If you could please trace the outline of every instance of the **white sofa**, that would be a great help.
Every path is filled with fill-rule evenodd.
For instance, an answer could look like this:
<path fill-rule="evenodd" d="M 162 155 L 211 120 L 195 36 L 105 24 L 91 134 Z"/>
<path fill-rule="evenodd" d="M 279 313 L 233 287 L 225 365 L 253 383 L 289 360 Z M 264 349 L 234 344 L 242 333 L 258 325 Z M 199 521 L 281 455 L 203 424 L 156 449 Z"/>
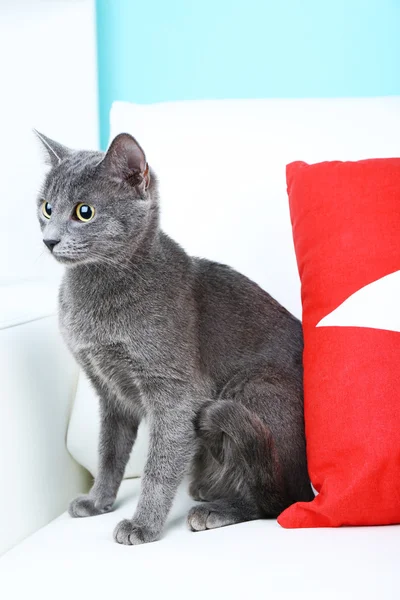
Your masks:
<path fill-rule="evenodd" d="M 258 521 L 195 534 L 186 529 L 185 514 L 193 503 L 182 485 L 161 541 L 131 548 L 113 543 L 112 530 L 120 519 L 133 514 L 139 492 L 140 478 L 124 479 L 114 512 L 97 517 L 72 520 L 65 511 L 70 499 L 87 489 L 96 470 L 96 403 L 92 392 L 78 376 L 78 370 L 58 335 L 56 313 L 57 276 L 49 280 L 4 281 L 0 287 L 0 347 L 2 386 L 0 401 L 0 556 L 0 598 L 104 598 L 112 596 L 195 598 L 308 598 L 316 595 L 324 599 L 400 598 L 400 572 L 399 568 L 400 526 L 305 530 L 284 530 L 274 521 Z M 111 113 L 111 135 L 127 129 L 141 142 L 161 181 L 163 223 L 166 230 L 193 253 L 226 262 L 252 277 L 298 316 L 302 313 L 285 187 L 285 164 L 290 161 L 353 160 L 370 157 L 400 156 L 400 98 L 340 100 L 226 101 L 163 104 L 143 107 L 116 102 Z M 144 460 L 146 431 L 126 475 L 139 475 Z M 38 227 L 31 235 L 40 236 Z"/>

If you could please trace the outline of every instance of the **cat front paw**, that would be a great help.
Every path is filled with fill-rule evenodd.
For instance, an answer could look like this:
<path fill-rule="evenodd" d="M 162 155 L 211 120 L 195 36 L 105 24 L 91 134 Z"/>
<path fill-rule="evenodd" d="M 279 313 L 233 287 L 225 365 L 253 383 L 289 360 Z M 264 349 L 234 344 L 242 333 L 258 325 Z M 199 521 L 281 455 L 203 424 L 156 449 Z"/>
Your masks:
<path fill-rule="evenodd" d="M 115 541 L 120 544 L 127 545 L 138 545 L 155 541 L 159 538 L 159 534 L 153 531 L 146 526 L 140 525 L 133 520 L 123 519 L 115 528 L 113 536 Z"/>
<path fill-rule="evenodd" d="M 112 502 L 106 503 L 101 503 L 95 500 L 88 495 L 83 495 L 78 497 L 71 502 L 69 506 L 68 511 L 71 517 L 76 518 L 95 516 L 109 512 L 112 510 Z"/>

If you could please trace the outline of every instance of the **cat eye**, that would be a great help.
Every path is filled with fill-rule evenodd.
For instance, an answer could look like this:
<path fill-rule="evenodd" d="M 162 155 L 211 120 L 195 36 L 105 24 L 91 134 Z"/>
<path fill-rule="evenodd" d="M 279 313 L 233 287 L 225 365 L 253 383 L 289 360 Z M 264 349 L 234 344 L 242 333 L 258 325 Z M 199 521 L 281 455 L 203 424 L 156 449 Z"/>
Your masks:
<path fill-rule="evenodd" d="M 91 206 L 83 203 L 80 203 L 76 206 L 75 211 L 75 215 L 79 220 L 83 222 L 87 222 L 89 221 L 94 217 L 95 211 L 94 207 Z"/>
<path fill-rule="evenodd" d="M 42 204 L 42 212 L 45 217 L 45 218 L 50 219 L 52 211 L 52 207 L 51 206 L 48 202 L 44 201 Z"/>

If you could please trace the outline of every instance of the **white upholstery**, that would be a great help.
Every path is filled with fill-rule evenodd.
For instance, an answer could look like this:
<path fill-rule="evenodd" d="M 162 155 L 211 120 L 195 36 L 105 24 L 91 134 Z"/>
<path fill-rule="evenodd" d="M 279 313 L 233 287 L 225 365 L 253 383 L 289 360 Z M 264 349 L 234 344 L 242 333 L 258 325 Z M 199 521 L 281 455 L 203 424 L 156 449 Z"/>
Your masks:
<path fill-rule="evenodd" d="M 10 326 L 0 331 L 2 394 L 0 401 L 0 502 L 0 552 L 35 530 L 39 530 L 0 558 L 0 597 L 9 600 L 26 598 L 114 598 L 118 597 L 195 599 L 302 598 L 318 597 L 324 600 L 393 599 L 400 597 L 399 526 L 286 531 L 274 521 L 259 521 L 196 534 L 187 531 L 184 518 L 191 502 L 181 489 L 161 542 L 135 547 L 119 546 L 112 541 L 112 530 L 118 521 L 133 514 L 141 480 L 124 480 L 115 512 L 98 517 L 74 520 L 65 513 L 44 528 L 38 529 L 66 509 L 69 499 L 88 488 L 87 476 L 66 453 L 65 438 L 70 402 L 76 386 L 77 369 L 63 347 L 52 312 L 54 298 L 48 290 L 42 303 L 39 292 L 26 284 L 7 292 L 7 302 L 0 304 L 0 319 Z M 400 155 L 400 98 L 360 100 L 244 101 L 181 103 L 141 107 L 118 103 L 112 110 L 112 135 L 124 129 L 135 134 L 146 150 L 149 160 L 160 176 L 164 227 L 190 251 L 228 263 L 252 277 L 295 313 L 300 316 L 299 282 L 294 258 L 285 185 L 285 163 L 294 160 L 352 159 Z M 80 462 L 94 474 L 97 463 L 97 409 L 93 393 L 81 377 L 68 434 L 68 447 Z M 139 473 L 145 452 L 145 438 L 129 469 Z"/>
<path fill-rule="evenodd" d="M 0 284 L 0 358 L 1 380 L 0 411 L 0 554 L 31 533 L 46 524 L 64 510 L 68 501 L 88 485 L 88 475 L 71 457 L 67 451 L 65 441 L 72 400 L 76 390 L 77 367 L 62 343 L 54 314 L 56 305 L 57 287 L 43 282 L 27 282 Z"/>
<path fill-rule="evenodd" d="M 394 600 L 400 598 L 400 571 L 398 567 L 399 527 L 353 528 L 301 530 L 284 530 L 274 521 L 258 521 L 195 534 L 186 529 L 185 516 L 192 502 L 181 489 L 161 541 L 143 546 L 129 547 L 115 544 L 112 539 L 112 530 L 118 521 L 133 513 L 138 497 L 140 479 L 123 481 L 116 510 L 112 513 L 98 517 L 72 520 L 66 513 L 5 555 L 0 561 L 0 597 L 9 600 L 28 598 L 47 600 L 70 598 L 110 600 L 119 598 L 193 600 L 243 600 L 250 599 L 293 600 L 309 600 L 314 597 L 323 600 Z"/>
<path fill-rule="evenodd" d="M 11 327 L 56 314 L 57 306 L 58 285 L 53 282 L 35 279 L 27 280 L 20 280 L 4 279 L 0 281 L 0 329 Z"/>
<path fill-rule="evenodd" d="M 162 223 L 166 231 L 192 254 L 227 263 L 255 280 L 297 316 L 301 315 L 300 288 L 293 246 L 285 177 L 285 166 L 289 161 L 353 160 L 400 155 L 400 98 L 374 98 L 368 99 L 304 100 L 252 100 L 210 101 L 156 104 L 145 106 L 116 102 L 111 110 L 111 138 L 123 131 L 131 132 L 143 146 L 150 164 L 160 177 Z M 68 434 L 68 447 L 75 458 L 94 474 L 97 468 L 98 412 L 96 399 L 82 377 Z M 146 453 L 146 430 L 143 426 L 141 434 L 126 471 L 127 477 L 141 473 Z"/>

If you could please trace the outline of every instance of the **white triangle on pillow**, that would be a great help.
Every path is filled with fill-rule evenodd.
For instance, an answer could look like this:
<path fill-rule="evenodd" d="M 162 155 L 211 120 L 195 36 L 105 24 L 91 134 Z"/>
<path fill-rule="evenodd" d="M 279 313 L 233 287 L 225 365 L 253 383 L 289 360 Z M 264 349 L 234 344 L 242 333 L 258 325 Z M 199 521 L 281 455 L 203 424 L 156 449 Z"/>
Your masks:
<path fill-rule="evenodd" d="M 363 327 L 393 331 L 400 332 L 400 271 L 396 271 L 369 284 L 359 290 L 350 296 L 340 305 L 333 311 L 322 319 L 317 325 L 317 327 L 333 326 Z"/>

